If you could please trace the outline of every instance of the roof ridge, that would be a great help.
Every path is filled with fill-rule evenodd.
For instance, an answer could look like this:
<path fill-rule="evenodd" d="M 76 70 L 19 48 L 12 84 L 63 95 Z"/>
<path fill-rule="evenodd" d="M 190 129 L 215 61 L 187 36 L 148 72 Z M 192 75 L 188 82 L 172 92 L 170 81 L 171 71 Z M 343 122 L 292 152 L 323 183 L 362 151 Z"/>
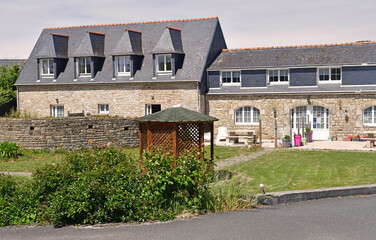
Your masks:
<path fill-rule="evenodd" d="M 208 20 L 212 19 L 216 19 L 219 17 L 215 16 L 217 17 L 196 18 L 190 19 L 186 19 L 168 20 L 152 21 L 138 22 L 122 23 L 106 24 L 88 25 L 69 26 L 63 27 L 53 27 L 43 28 L 47 30 L 52 29 L 61 29 L 72 28 L 91 27 L 108 26 L 127 25 L 144 24 L 159 23 L 176 22 L 191 21 Z"/>
<path fill-rule="evenodd" d="M 255 50 L 274 49 L 295 48 L 299 48 L 316 47 L 335 46 L 352 45 L 367 44 L 371 44 L 376 43 L 376 41 L 360 41 L 356 42 L 339 43 L 329 44 L 325 44 L 307 45 L 299 45 L 285 46 L 281 46 L 263 47 L 245 48 L 224 49 L 221 50 L 223 51 L 236 51 L 251 50 Z"/>

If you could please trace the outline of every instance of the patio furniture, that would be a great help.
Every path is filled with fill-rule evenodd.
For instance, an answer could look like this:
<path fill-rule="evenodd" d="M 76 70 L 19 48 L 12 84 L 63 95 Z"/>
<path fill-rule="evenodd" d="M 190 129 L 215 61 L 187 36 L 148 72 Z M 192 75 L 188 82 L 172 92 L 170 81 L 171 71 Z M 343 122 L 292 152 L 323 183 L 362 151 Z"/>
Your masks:
<path fill-rule="evenodd" d="M 257 140 L 257 135 L 253 134 L 256 133 L 252 130 L 236 130 L 232 129 L 228 131 L 228 135 L 226 138 L 226 145 L 229 145 L 238 143 L 242 143 L 246 145 L 248 144 L 248 140 L 251 139 L 253 144 L 255 144 Z"/>

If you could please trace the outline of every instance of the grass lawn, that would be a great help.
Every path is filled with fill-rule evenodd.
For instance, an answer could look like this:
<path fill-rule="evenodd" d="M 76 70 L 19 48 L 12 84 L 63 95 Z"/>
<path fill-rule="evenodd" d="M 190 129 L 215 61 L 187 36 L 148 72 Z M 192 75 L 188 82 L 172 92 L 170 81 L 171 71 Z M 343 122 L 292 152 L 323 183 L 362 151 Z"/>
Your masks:
<path fill-rule="evenodd" d="M 309 189 L 330 187 L 369 184 L 376 184 L 376 153 L 358 152 L 316 151 L 286 150 L 278 150 L 271 153 L 231 167 L 228 170 L 241 173 L 253 179 L 246 186 L 245 190 L 249 192 L 260 193 L 259 184 L 262 183 L 265 185 L 265 191 L 268 192 Z"/>
<path fill-rule="evenodd" d="M 32 172 L 36 168 L 44 166 L 46 164 L 54 162 L 59 162 L 65 157 L 68 152 L 60 151 L 53 152 L 53 151 L 26 150 L 22 150 L 21 156 L 16 159 L 0 159 L 0 171 L 23 172 Z M 122 150 L 128 154 L 132 156 L 138 157 L 138 148 L 123 148 Z"/>
<path fill-rule="evenodd" d="M 214 162 L 221 161 L 226 159 L 232 157 L 242 154 L 246 154 L 254 152 L 259 150 L 260 149 L 250 148 L 240 147 L 236 147 L 220 146 L 214 145 Z M 205 146 L 205 158 L 209 158 L 210 156 L 210 146 Z"/>
<path fill-rule="evenodd" d="M 0 171 L 26 172 L 32 172 L 35 168 L 44 166 L 45 164 L 53 162 L 53 161 L 58 162 L 64 158 L 68 152 L 60 151 L 55 152 L 51 151 L 24 150 L 22 149 L 22 154 L 19 158 L 15 159 L 0 159 Z M 237 147 L 215 146 L 214 151 L 215 161 L 223 160 L 234 156 L 246 153 L 250 153 L 256 151 L 256 149 L 249 149 L 242 147 Z M 139 150 L 138 148 L 121 148 L 125 153 L 137 158 L 138 158 Z M 210 154 L 210 147 L 206 145 L 205 150 L 205 157 L 209 158 Z"/>

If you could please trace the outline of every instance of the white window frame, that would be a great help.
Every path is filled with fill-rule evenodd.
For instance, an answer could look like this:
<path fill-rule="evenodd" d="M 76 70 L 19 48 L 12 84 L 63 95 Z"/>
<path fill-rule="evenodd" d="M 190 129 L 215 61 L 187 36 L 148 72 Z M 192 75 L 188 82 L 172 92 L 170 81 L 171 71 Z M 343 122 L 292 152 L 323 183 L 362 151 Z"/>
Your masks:
<path fill-rule="evenodd" d="M 158 54 L 160 55 L 155 55 L 156 59 L 156 73 L 159 74 L 171 74 L 172 72 L 172 54 Z M 164 70 L 159 70 L 159 58 L 162 57 L 163 57 Z M 167 57 L 169 56 L 171 60 L 171 69 L 169 70 L 167 70 Z"/>
<path fill-rule="evenodd" d="M 52 105 L 50 106 L 51 116 L 54 117 L 64 117 L 64 105 Z"/>
<path fill-rule="evenodd" d="M 290 80 L 290 69 L 286 69 L 285 68 L 281 69 L 268 69 L 267 72 L 267 81 L 269 85 L 282 85 L 289 84 Z M 277 71 L 278 73 L 278 78 L 276 82 L 273 81 L 272 83 L 270 80 L 270 71 Z M 288 78 L 287 81 L 281 81 L 281 71 L 286 71 L 288 72 L 287 77 Z"/>
<path fill-rule="evenodd" d="M 109 113 L 109 104 L 98 104 L 98 112 L 99 114 L 108 115 Z M 102 107 L 104 107 L 104 110 L 102 110 Z"/>
<path fill-rule="evenodd" d="M 317 82 L 321 84 L 326 84 L 341 83 L 342 81 L 342 67 L 336 66 L 332 66 L 334 67 L 323 67 L 317 68 Z M 329 73 L 329 80 L 320 80 L 320 70 L 324 70 L 322 69 L 328 69 Z M 331 71 L 333 69 L 340 69 L 340 79 L 338 80 L 332 80 L 332 76 Z"/>
<path fill-rule="evenodd" d="M 234 117 L 235 125 L 258 125 L 260 120 L 261 115 L 261 111 L 257 108 L 250 106 L 243 106 L 236 109 L 235 108 L 235 113 Z M 244 122 L 245 117 L 244 114 L 245 113 L 244 109 L 245 107 L 249 107 L 251 108 L 250 113 L 251 111 L 251 115 L 250 117 L 251 121 L 249 122 Z M 239 109 L 243 109 L 242 112 L 241 122 L 237 122 L 237 118 L 236 115 L 238 110 L 241 110 Z M 258 122 L 254 122 L 254 111 L 257 110 L 258 110 L 259 114 L 259 120 Z"/>
<path fill-rule="evenodd" d="M 368 107 L 364 109 L 363 109 L 362 113 L 363 123 L 364 126 L 376 126 L 376 119 L 375 121 L 376 113 L 376 105 Z M 365 118 L 364 114 L 365 110 L 370 109 L 368 108 L 372 108 L 371 113 L 371 123 L 365 123 Z"/>
<path fill-rule="evenodd" d="M 78 57 L 76 61 L 77 63 L 77 75 L 80 76 L 88 76 L 90 77 L 93 70 L 92 68 L 91 70 L 91 57 Z M 80 59 L 84 59 L 85 72 L 84 70 L 84 72 L 80 72 L 81 68 L 80 61 Z M 89 61 L 90 71 L 91 72 L 88 72 L 88 68 L 87 68 L 88 66 L 87 61 Z"/>
<path fill-rule="evenodd" d="M 231 71 L 221 71 L 220 74 L 221 85 L 226 86 L 236 85 L 237 86 L 241 85 L 241 71 L 239 70 L 235 70 Z M 225 73 L 230 73 L 230 81 L 232 82 L 228 83 L 223 82 L 223 74 Z M 234 77 L 234 73 L 236 72 L 239 73 L 239 82 L 233 82 Z"/>
<path fill-rule="evenodd" d="M 145 104 L 145 115 L 148 115 L 153 114 L 152 110 L 152 106 L 155 105 L 159 105 L 162 111 L 162 105 L 160 104 Z"/>
<path fill-rule="evenodd" d="M 131 63 L 132 65 L 131 57 L 129 56 L 116 56 L 116 69 L 117 75 L 121 75 L 130 76 L 131 74 Z M 120 60 L 120 59 L 124 59 L 124 64 L 123 69 L 120 69 L 120 64 L 119 66 Z M 129 63 L 129 71 L 126 70 L 127 60 Z"/>
<path fill-rule="evenodd" d="M 39 61 L 40 67 L 40 73 L 42 77 L 52 77 L 54 74 L 53 63 L 53 59 L 40 59 L 40 63 Z M 44 63 L 46 60 L 47 62 L 47 73 L 44 73 L 43 69 Z M 50 67 L 51 63 L 52 65 L 52 74 L 50 71 L 51 68 Z"/>

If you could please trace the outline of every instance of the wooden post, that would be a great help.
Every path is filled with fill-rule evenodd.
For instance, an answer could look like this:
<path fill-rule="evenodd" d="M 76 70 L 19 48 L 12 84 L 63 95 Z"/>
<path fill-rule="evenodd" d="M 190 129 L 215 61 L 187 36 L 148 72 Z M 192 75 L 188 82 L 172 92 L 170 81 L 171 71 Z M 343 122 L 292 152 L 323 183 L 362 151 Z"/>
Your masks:
<path fill-rule="evenodd" d="M 179 154 L 178 147 L 178 123 L 174 123 L 173 126 L 172 143 L 173 151 L 174 156 L 177 158 Z"/>
<path fill-rule="evenodd" d="M 212 121 L 211 126 L 210 144 L 211 144 L 210 150 L 210 154 L 211 164 L 213 163 L 214 159 L 214 121 Z"/>
<path fill-rule="evenodd" d="M 142 128 L 144 127 L 144 123 L 141 123 L 140 121 L 139 126 L 139 157 L 141 161 L 142 157 L 143 149 L 142 134 Z"/>
<path fill-rule="evenodd" d="M 202 159 L 204 160 L 204 133 L 205 132 L 204 129 L 204 123 L 200 123 L 198 124 L 199 126 L 199 135 L 200 139 L 199 142 L 200 148 L 199 146 L 200 150 L 199 148 L 200 154 Z"/>
<path fill-rule="evenodd" d="M 260 144 L 262 147 L 262 129 L 261 126 L 262 128 L 261 120 L 260 118 L 259 121 L 259 134 Z"/>

